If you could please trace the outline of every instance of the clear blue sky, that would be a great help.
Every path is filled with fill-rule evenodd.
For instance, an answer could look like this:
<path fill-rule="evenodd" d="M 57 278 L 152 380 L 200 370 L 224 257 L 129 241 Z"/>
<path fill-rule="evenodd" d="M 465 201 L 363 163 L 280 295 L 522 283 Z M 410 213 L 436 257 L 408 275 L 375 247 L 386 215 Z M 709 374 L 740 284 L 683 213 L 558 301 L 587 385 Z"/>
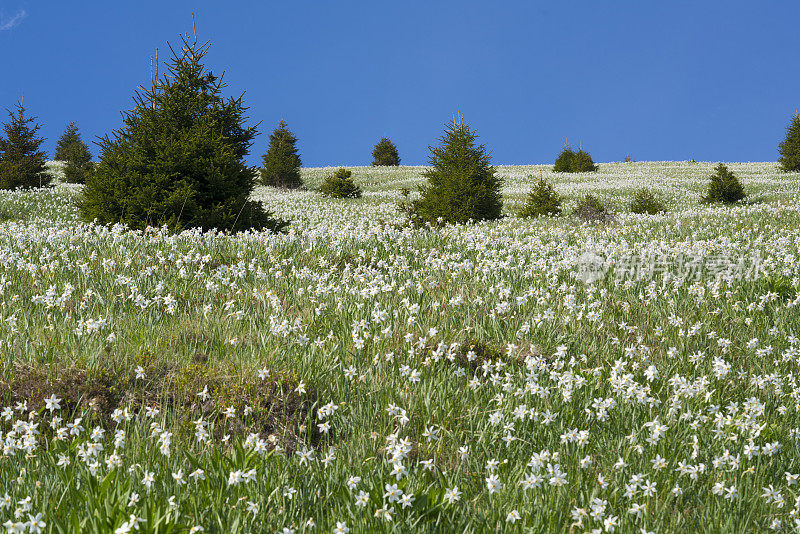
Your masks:
<path fill-rule="evenodd" d="M 629 152 L 638 160 L 775 161 L 776 147 L 792 114 L 800 107 L 800 3 L 796 1 L 586 1 L 558 2 L 512 1 L 262 1 L 129 1 L 0 0 L 0 108 L 11 107 L 24 92 L 25 106 L 42 121 L 47 151 L 52 155 L 55 140 L 69 121 L 77 121 L 86 140 L 121 126 L 119 110 L 131 108 L 134 88 L 149 79 L 149 59 L 158 47 L 164 60 L 166 43 L 191 30 L 191 12 L 195 12 L 199 39 L 213 40 L 207 63 L 214 72 L 226 71 L 229 95 L 243 92 L 253 121 L 263 121 L 248 162 L 256 164 L 266 147 L 268 133 L 283 116 L 297 135 L 305 166 L 369 164 L 372 145 L 385 133 L 397 143 L 404 164 L 423 164 L 444 123 L 458 110 L 476 128 L 498 164 L 551 163 L 566 139 L 589 150 L 597 161 L 619 161 Z"/>

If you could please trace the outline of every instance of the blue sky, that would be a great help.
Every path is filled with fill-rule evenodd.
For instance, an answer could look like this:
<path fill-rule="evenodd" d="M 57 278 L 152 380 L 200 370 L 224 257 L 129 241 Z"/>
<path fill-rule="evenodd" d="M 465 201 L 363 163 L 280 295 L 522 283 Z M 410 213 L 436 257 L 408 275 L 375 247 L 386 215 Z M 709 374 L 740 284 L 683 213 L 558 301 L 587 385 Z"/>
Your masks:
<path fill-rule="evenodd" d="M 800 70 L 798 66 L 800 2 L 680 1 L 659 2 L 409 1 L 261 1 L 102 1 L 0 0 L 0 108 L 12 107 L 24 92 L 25 106 L 39 118 L 49 154 L 67 122 L 77 121 L 86 140 L 121 126 L 120 110 L 131 108 L 134 88 L 148 81 L 150 57 L 158 46 L 164 60 L 167 41 L 177 42 L 179 34 L 191 31 L 191 12 L 195 13 L 199 38 L 213 41 L 207 64 L 215 72 L 225 71 L 229 94 L 244 92 L 252 121 L 263 121 L 248 162 L 256 164 L 266 147 L 267 134 L 282 117 L 296 133 L 305 166 L 369 164 L 372 145 L 385 133 L 397 143 L 404 164 L 426 164 L 429 149 L 455 111 L 461 111 L 491 150 L 495 164 L 551 163 L 566 139 L 589 150 L 597 161 L 619 161 L 629 152 L 637 160 L 769 161 L 777 159 L 776 147 L 792 114 L 800 107 Z"/>

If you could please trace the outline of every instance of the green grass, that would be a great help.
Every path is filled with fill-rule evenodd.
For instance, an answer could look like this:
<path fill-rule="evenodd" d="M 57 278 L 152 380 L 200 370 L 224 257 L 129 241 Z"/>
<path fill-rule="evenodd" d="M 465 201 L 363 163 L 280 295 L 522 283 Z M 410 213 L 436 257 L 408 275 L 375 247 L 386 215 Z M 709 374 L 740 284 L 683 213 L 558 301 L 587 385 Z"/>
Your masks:
<path fill-rule="evenodd" d="M 0 522 L 24 522 L 37 513 L 53 532 L 112 532 L 137 516 L 141 532 L 183 532 L 200 525 L 208 532 L 331 532 L 341 521 L 353 532 L 569 532 L 577 514 L 597 512 L 571 531 L 758 532 L 781 520 L 784 530 L 794 530 L 799 488 L 785 473 L 800 474 L 798 398 L 800 235 L 800 174 L 781 174 L 774 163 L 729 164 L 754 202 L 730 208 L 700 204 L 713 163 L 601 163 L 598 173 L 555 175 L 548 166 L 500 167 L 508 216 L 501 221 L 431 231 L 406 227 L 396 207 L 405 186 L 415 191 L 423 168 L 351 168 L 364 198 L 344 201 L 326 199 L 314 191 L 288 192 L 259 188 L 254 196 L 293 223 L 287 236 L 138 232 L 79 224 L 74 207 L 80 188 L 62 185 L 48 191 L 0 193 L 0 210 L 12 216 L 0 223 L 0 406 L 13 409 L 9 418 L 0 417 Z M 556 186 L 567 214 L 587 192 L 602 198 L 618 216 L 610 224 L 589 224 L 570 216 L 524 220 L 514 217 L 540 174 Z M 760 259 L 760 269 L 746 279 L 674 281 L 680 255 Z M 666 204 L 668 213 L 652 216 L 627 213 L 629 199 L 640 186 L 652 189 Z M 666 271 L 632 281 L 614 281 L 632 255 L 666 261 Z M 592 286 L 577 278 L 583 252 L 594 249 L 616 265 Z M 407 507 L 384 496 L 389 483 L 415 498 Z M 304 181 L 311 190 L 332 170 L 304 169 Z M 78 418 L 85 429 L 59 440 L 58 429 Z M 255 469 L 252 481 L 228 484 L 231 473 Z M 62 409 L 51 414 L 43 404 L 52 393 L 62 399 Z M 780 447 L 772 454 L 746 455 L 749 445 Z M 486 480 L 493 470 L 504 487 L 490 494 Z M 668 428 L 655 442 L 648 442 L 653 421 Z M 564 473 L 565 485 L 552 485 L 548 465 Z M 770 485 L 782 496 L 783 506 L 762 496 Z M 584 444 L 569 442 L 571 430 L 589 432 Z M 209 438 L 200 442 L 195 434 L 201 415 Z M 524 489 L 523 479 L 542 476 L 541 486 Z M 457 486 L 462 495 L 450 504 L 444 493 Z M 112 418 L 116 408 L 129 410 L 130 420 Z M 84 453 L 91 442 L 103 443 L 103 451 Z M 125 431 L 124 447 L 115 446 L 114 433 Z M 338 406 L 331 415 L 317 414 L 329 402 Z M 407 472 L 395 478 L 393 456 Z M 652 467 L 657 454 L 668 464 L 662 470 Z M 169 447 L 159 449 L 164 432 L 171 433 Z M 155 478 L 149 490 L 142 481 L 150 471 Z M 640 518 L 630 512 L 634 504 L 645 507 Z M 367 493 L 365 507 L 356 505 L 360 491 Z M 353 490 L 347 486 L 350 476 L 362 479 Z M 201 468 L 206 480 L 188 478 Z M 718 488 L 736 489 L 733 500 Z M 210 400 L 197 396 L 208 385 Z M 521 519 L 506 521 L 515 509 Z M 107 431 L 92 438 L 95 426 Z"/>

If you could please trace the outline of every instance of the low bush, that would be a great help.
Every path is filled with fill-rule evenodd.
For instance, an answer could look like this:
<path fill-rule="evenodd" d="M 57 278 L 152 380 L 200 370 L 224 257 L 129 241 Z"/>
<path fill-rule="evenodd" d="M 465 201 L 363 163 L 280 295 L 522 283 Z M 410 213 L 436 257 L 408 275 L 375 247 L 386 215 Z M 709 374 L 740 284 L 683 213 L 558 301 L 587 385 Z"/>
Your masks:
<path fill-rule="evenodd" d="M 5 222 L 16 220 L 18 217 L 12 210 L 5 206 L 0 206 L 0 223 Z"/>
<path fill-rule="evenodd" d="M 578 218 L 586 222 L 598 222 L 602 223 L 609 222 L 614 219 L 614 214 L 609 211 L 603 202 L 591 194 L 587 194 L 584 198 L 580 200 L 574 212 Z"/>
<path fill-rule="evenodd" d="M 360 198 L 362 195 L 362 189 L 353 181 L 351 171 L 344 168 L 340 168 L 332 175 L 328 176 L 319 188 L 319 192 L 328 197 L 333 198 Z"/>

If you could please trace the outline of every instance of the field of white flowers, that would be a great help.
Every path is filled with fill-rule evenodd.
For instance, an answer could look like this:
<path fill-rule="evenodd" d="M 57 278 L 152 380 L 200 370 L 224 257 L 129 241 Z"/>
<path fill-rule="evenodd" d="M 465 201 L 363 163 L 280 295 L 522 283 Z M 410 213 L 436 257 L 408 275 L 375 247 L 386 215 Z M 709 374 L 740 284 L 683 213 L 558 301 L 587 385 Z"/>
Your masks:
<path fill-rule="evenodd" d="M 501 221 L 435 230 L 406 228 L 396 207 L 403 190 L 421 185 L 423 168 L 351 169 L 365 193 L 361 200 L 328 200 L 315 193 L 258 189 L 255 196 L 293 224 L 286 235 L 135 232 L 77 222 L 78 185 L 0 194 L 0 524 L 10 532 L 617 532 L 725 532 L 798 531 L 800 509 L 800 174 L 780 174 L 775 163 L 730 164 L 749 194 L 746 204 L 723 208 L 700 204 L 711 163 L 602 163 L 598 173 L 556 176 L 546 166 L 500 167 L 508 216 Z M 566 198 L 565 213 L 587 192 L 605 199 L 618 215 L 611 224 L 590 225 L 570 216 L 523 220 L 513 216 L 538 176 L 549 178 Z M 627 202 L 642 185 L 653 189 L 670 208 L 664 216 L 628 214 Z M 746 268 L 731 273 L 681 269 L 683 258 L 747 261 Z M 589 282 L 581 275 L 587 250 L 604 258 L 604 270 Z M 303 176 L 310 190 L 334 169 L 306 169 Z M 658 268 L 641 276 L 625 275 L 632 259 Z"/>

